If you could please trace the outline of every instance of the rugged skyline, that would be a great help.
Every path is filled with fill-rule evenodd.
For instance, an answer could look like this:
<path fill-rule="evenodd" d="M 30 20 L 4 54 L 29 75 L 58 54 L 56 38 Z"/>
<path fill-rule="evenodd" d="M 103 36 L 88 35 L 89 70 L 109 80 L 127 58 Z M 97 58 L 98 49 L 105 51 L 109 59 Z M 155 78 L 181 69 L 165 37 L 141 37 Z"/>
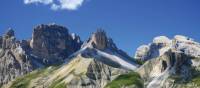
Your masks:
<path fill-rule="evenodd" d="M 151 1 L 145 0 L 135 0 L 127 1 L 115 0 L 114 2 L 109 0 L 84 0 L 78 8 L 74 10 L 62 9 L 56 10 L 52 10 L 50 5 L 45 5 L 40 3 L 36 4 L 34 3 L 30 4 L 26 4 L 23 0 L 3 0 L 0 4 L 0 9 L 1 13 L 0 18 L 0 33 L 1 35 L 5 32 L 7 28 L 12 27 L 16 32 L 16 37 L 19 39 L 26 39 L 30 38 L 34 27 L 39 24 L 46 24 L 55 22 L 66 27 L 72 32 L 77 33 L 84 41 L 88 38 L 92 32 L 95 32 L 97 28 L 103 28 L 107 32 L 108 36 L 112 37 L 113 39 L 119 47 L 127 52 L 132 56 L 136 50 L 136 48 L 142 44 L 146 44 L 152 41 L 153 38 L 157 36 L 164 35 L 172 38 L 173 36 L 178 34 L 187 36 L 193 38 L 197 41 L 200 41 L 199 35 L 200 31 L 200 14 L 199 10 L 200 6 L 200 1 L 196 0 L 189 1 L 187 0 L 171 0 L 165 1 L 155 0 Z M 35 1 L 41 1 L 37 0 Z"/>

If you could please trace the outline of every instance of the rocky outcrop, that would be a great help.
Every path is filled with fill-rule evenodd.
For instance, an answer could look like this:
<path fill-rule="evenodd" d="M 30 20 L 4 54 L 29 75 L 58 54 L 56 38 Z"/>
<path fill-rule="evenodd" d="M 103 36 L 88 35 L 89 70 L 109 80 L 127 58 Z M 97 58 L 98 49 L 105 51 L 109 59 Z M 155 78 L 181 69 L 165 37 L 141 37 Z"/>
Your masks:
<path fill-rule="evenodd" d="M 125 52 L 117 47 L 115 43 L 114 43 L 112 39 L 107 36 L 105 31 L 101 29 L 98 29 L 97 31 L 92 34 L 88 40 L 83 43 L 82 48 L 88 47 L 89 48 L 97 49 L 101 51 L 103 51 L 109 53 L 118 54 L 122 56 L 122 57 L 126 57 L 124 58 L 128 61 L 132 60 L 130 61 L 135 62 L 134 59 L 133 59 Z"/>
<path fill-rule="evenodd" d="M 167 38 L 162 36 L 160 37 L 156 37 L 152 43 L 148 45 L 142 46 L 138 49 L 136 55 L 137 59 L 144 60 L 146 60 L 145 64 L 140 67 L 137 71 L 141 76 L 144 80 L 147 88 L 178 88 L 183 85 L 186 87 L 184 84 L 185 83 L 191 87 L 197 87 L 195 86 L 199 84 L 193 83 L 194 84 L 189 84 L 194 77 L 196 77 L 195 75 L 199 74 L 197 68 L 198 70 L 200 65 L 199 62 L 200 48 L 200 44 L 196 42 L 193 39 L 183 36 L 178 35 L 173 38 L 175 39 L 170 40 Z M 156 51 L 157 53 L 154 52 Z"/>
<path fill-rule="evenodd" d="M 8 30 L 5 34 L 0 40 L 1 42 L 0 53 L 0 85 L 5 84 L 11 80 L 15 79 L 17 77 L 25 74 L 33 70 L 35 68 L 32 65 L 30 58 L 29 59 L 25 52 L 24 42 L 16 41 L 14 34 L 14 30 L 10 29 L 8 29 Z"/>
<path fill-rule="evenodd" d="M 96 30 L 98 31 L 94 33 L 91 38 L 91 41 L 94 47 L 101 50 L 105 49 L 107 46 L 108 42 L 107 39 L 108 41 L 105 31 L 101 30 Z"/>
<path fill-rule="evenodd" d="M 32 53 L 37 56 L 41 58 L 42 62 L 46 64 L 53 64 L 60 63 L 70 55 L 80 49 L 80 47 L 82 43 L 79 36 L 78 36 L 74 34 L 73 35 L 69 34 L 68 29 L 64 27 L 58 25 L 52 24 L 48 24 L 50 25 L 40 25 L 34 28 L 34 30 L 31 41 L 30 40 L 30 45 L 32 49 Z"/>
<path fill-rule="evenodd" d="M 13 46 L 14 48 L 13 44 L 15 41 L 16 40 L 14 36 L 14 30 L 10 29 L 8 29 L 8 30 L 3 37 L 2 42 L 2 48 L 5 49 L 11 49 Z"/>
<path fill-rule="evenodd" d="M 169 86 L 167 88 L 171 88 L 169 84 L 165 84 L 165 81 L 166 83 L 168 79 L 173 78 L 177 78 L 173 80 L 179 79 L 183 81 L 184 81 L 188 80 L 192 78 L 192 65 L 191 61 L 194 57 L 189 56 L 181 52 L 177 52 L 172 50 L 168 50 L 164 55 L 157 57 L 159 58 L 152 59 L 148 61 L 136 71 L 141 75 L 141 76 L 144 80 L 147 88 L 165 88 L 164 86 Z"/>
<path fill-rule="evenodd" d="M 136 53 L 135 58 L 140 60 L 144 60 L 149 57 L 149 53 L 150 47 L 147 45 L 140 45 L 142 46 L 138 47 Z"/>
<path fill-rule="evenodd" d="M 177 35 L 172 39 L 170 40 L 169 38 L 162 36 L 161 36 L 154 38 L 153 43 L 151 43 L 148 45 L 144 45 L 138 48 L 135 55 L 135 58 L 138 59 L 145 61 L 150 59 L 155 58 L 162 55 L 170 49 L 172 49 L 176 51 L 185 53 L 185 54 L 195 57 L 200 57 L 200 44 L 196 42 L 192 39 L 184 36 L 178 35 Z"/>

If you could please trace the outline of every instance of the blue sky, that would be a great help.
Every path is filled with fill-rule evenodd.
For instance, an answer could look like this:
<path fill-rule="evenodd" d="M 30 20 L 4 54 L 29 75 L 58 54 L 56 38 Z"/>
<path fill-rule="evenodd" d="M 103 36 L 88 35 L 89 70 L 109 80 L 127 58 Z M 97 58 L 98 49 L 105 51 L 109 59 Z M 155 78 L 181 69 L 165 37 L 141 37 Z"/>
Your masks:
<path fill-rule="evenodd" d="M 76 2 L 61 2 L 57 1 L 45 2 L 45 0 L 41 0 L 44 2 L 40 2 L 40 0 L 26 0 L 27 2 L 20 0 L 1 0 L 0 7 L 0 33 L 1 35 L 5 32 L 8 27 L 11 27 L 15 30 L 17 39 L 27 39 L 31 37 L 32 30 L 35 25 L 41 24 L 56 23 L 67 27 L 70 32 L 74 32 L 81 36 L 82 40 L 87 39 L 93 31 L 94 32 L 97 28 L 103 28 L 107 33 L 112 38 L 119 48 L 127 52 L 128 54 L 133 55 L 138 46 L 151 42 L 154 37 L 162 35 L 168 36 L 171 38 L 177 34 L 188 36 L 200 42 L 200 0 L 73 0 Z M 57 8 L 52 8 L 54 4 Z M 63 1 L 69 1 L 67 0 L 60 0 Z"/>

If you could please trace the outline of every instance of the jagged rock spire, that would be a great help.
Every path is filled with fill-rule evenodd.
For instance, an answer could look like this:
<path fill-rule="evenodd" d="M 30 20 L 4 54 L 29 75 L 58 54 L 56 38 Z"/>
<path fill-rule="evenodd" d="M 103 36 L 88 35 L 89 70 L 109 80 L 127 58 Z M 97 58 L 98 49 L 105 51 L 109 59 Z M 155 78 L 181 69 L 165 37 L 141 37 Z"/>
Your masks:
<path fill-rule="evenodd" d="M 106 32 L 105 31 L 101 29 L 96 29 L 98 30 L 94 33 L 93 34 L 91 38 L 91 41 L 94 47 L 98 49 L 105 49 L 107 46 L 108 40 L 106 34 Z"/>
<path fill-rule="evenodd" d="M 15 34 L 13 29 L 12 28 L 8 28 L 6 33 L 4 35 L 0 40 L 0 42 L 2 42 L 1 46 L 2 46 L 3 49 L 8 49 L 12 48 L 15 41 Z"/>
<path fill-rule="evenodd" d="M 10 37 L 15 36 L 14 30 L 12 28 L 8 28 L 7 32 L 5 33 L 5 37 Z"/>

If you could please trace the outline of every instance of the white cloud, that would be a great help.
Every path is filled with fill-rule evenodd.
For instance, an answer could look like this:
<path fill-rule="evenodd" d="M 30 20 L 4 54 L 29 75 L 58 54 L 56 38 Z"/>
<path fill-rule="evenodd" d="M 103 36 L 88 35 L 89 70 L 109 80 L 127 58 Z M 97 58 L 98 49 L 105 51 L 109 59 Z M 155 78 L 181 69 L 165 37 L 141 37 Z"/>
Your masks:
<path fill-rule="evenodd" d="M 45 5 L 53 3 L 53 0 L 24 0 L 25 5 L 26 4 L 39 3 L 45 4 Z"/>
<path fill-rule="evenodd" d="M 24 3 L 27 4 L 40 4 L 49 5 L 50 6 L 52 10 L 76 10 L 83 4 L 84 0 L 24 0 Z"/>

